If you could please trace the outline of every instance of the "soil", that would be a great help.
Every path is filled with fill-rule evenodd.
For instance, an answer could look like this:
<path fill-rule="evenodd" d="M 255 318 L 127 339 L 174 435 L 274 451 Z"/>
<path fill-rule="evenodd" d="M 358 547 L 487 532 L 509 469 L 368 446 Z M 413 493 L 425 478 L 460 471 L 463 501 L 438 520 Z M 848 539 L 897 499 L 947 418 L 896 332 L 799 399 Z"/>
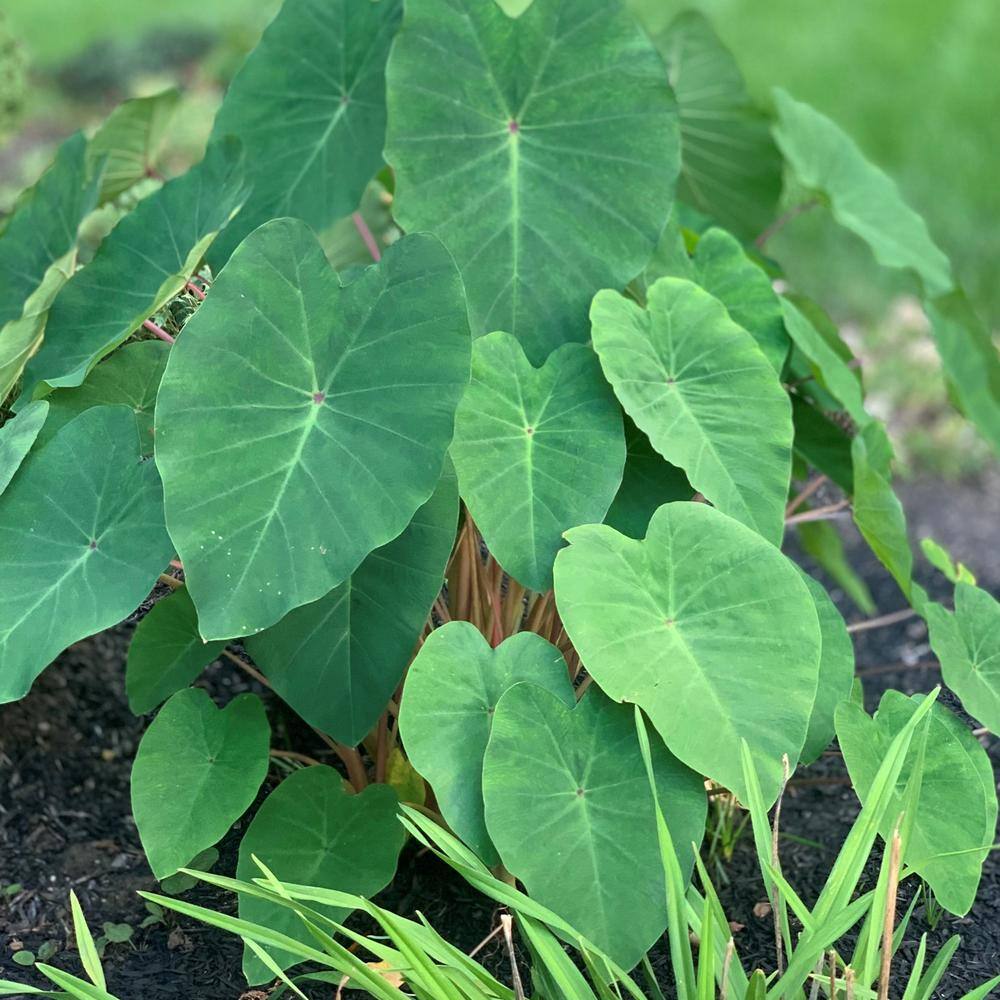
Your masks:
<path fill-rule="evenodd" d="M 126 624 L 71 647 L 43 674 L 24 701 L 0 708 L 0 977 L 43 986 L 40 975 L 13 962 L 15 950 L 50 951 L 49 963 L 78 972 L 67 901 L 70 888 L 76 891 L 96 936 L 105 922 L 129 924 L 134 930 L 130 942 L 107 945 L 108 990 L 126 1000 L 263 1000 L 267 993 L 249 991 L 239 972 L 241 947 L 235 938 L 169 914 L 162 921 L 140 926 L 149 915 L 136 890 L 158 888 L 144 859 L 130 809 L 129 774 L 134 751 L 148 721 L 131 715 L 124 694 L 122 664 L 132 625 Z M 841 759 L 834 751 L 798 775 L 783 804 L 781 857 L 785 874 L 807 902 L 814 899 L 858 808 Z M 1000 563 L 996 551 L 1000 512 L 1000 471 L 957 486 L 917 480 L 900 488 L 915 539 L 931 534 L 976 571 L 982 586 L 1000 593 Z M 410 847 L 402 855 L 398 878 L 379 901 L 407 916 L 419 909 L 445 937 L 469 951 L 496 927 L 496 907 L 427 855 Z M 1000 857 L 989 855 L 977 903 L 965 919 L 944 914 L 931 929 L 921 903 L 896 966 L 904 972 L 912 960 L 919 934 L 926 930 L 933 950 L 956 932 L 964 938 L 961 951 L 938 991 L 941 996 L 957 996 L 1000 970 L 1000 923 L 995 918 L 1000 897 Z M 940 679 L 921 622 L 914 620 L 855 634 L 857 662 L 870 711 L 889 686 L 909 692 L 930 690 Z M 750 837 L 742 837 L 717 883 L 727 915 L 740 926 L 734 937 L 745 967 L 774 967 L 773 931 L 770 917 L 755 915 L 764 899 Z M 319 756 L 302 725 L 276 700 L 224 661 L 207 670 L 203 683 L 220 702 L 245 689 L 257 690 L 266 700 L 279 741 Z M 904 606 L 896 587 L 859 540 L 850 542 L 851 557 L 871 588 L 881 613 Z M 232 871 L 244 820 L 223 840 L 217 871 Z M 232 901 L 208 888 L 195 888 L 184 897 L 211 907 L 232 909 Z M 497 938 L 478 956 L 502 978 L 509 978 Z M 939 597 L 948 594 L 943 578 L 929 570 L 917 576 Z M 995 765 L 1000 764 L 1000 740 L 982 737 Z M 666 984 L 667 955 L 661 946 L 653 955 Z M 860 615 L 833 591 L 849 621 Z M 316 996 L 332 997 L 331 986 Z"/>

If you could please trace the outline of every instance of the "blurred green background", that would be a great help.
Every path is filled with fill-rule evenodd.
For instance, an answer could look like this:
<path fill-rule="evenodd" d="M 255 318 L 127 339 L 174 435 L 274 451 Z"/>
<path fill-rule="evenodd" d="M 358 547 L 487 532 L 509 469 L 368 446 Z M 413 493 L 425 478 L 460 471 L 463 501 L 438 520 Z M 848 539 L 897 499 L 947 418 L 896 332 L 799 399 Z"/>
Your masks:
<path fill-rule="evenodd" d="M 772 86 L 779 84 L 837 120 L 873 159 L 897 180 L 905 196 L 928 221 L 932 234 L 950 256 L 978 310 L 994 330 L 1000 327 L 1000 284 L 995 277 L 1000 261 L 1000 4 L 995 0 L 945 0 L 935 3 L 910 0 L 734 0 L 639 0 L 651 26 L 664 25 L 680 10 L 692 6 L 706 13 L 741 65 L 752 93 L 766 105 Z M 178 82 L 189 95 L 175 140 L 178 165 L 197 156 L 223 86 L 276 8 L 276 0 L 5 0 L 0 53 L 7 68 L 0 74 L 6 118 L 0 124 L 7 137 L 0 154 L 0 210 L 42 169 L 54 143 L 73 128 L 94 125 L 118 100 Z M 801 288 L 817 296 L 838 320 L 863 359 L 873 404 L 903 443 L 902 456 L 911 466 L 954 476 L 979 469 L 988 451 L 945 404 L 943 385 L 921 313 L 904 278 L 879 271 L 864 245 L 836 228 L 823 210 L 798 217 L 769 247 Z"/>

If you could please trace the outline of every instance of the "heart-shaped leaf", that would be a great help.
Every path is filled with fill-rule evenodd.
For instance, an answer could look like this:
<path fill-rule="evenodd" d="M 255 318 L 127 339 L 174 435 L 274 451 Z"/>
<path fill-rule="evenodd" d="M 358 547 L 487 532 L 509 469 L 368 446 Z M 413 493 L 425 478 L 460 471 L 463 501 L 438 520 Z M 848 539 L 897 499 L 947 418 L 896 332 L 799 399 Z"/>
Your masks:
<path fill-rule="evenodd" d="M 35 401 L 26 407 L 16 416 L 0 426 L 0 495 L 4 492 L 25 458 L 35 443 L 47 418 L 49 405 L 46 401 Z"/>
<path fill-rule="evenodd" d="M 211 242 L 241 206 L 247 194 L 242 150 L 235 141 L 212 145 L 201 162 L 148 197 L 120 221 L 100 245 L 92 261 L 69 280 L 50 309 L 42 346 L 26 365 L 23 397 L 44 395 L 54 388 L 79 386 L 101 359 L 125 341 L 144 321 L 177 295 L 184 287 Z"/>
<path fill-rule="evenodd" d="M 393 879 L 405 832 L 397 817 L 399 802 L 394 792 L 386 785 L 371 785 L 359 794 L 349 794 L 339 773 L 331 767 L 315 766 L 296 771 L 285 779 L 261 806 L 241 841 L 237 877 L 245 881 L 261 876 L 253 857 L 258 857 L 278 879 L 288 883 L 332 889 L 371 898 Z M 314 947 L 315 941 L 293 910 L 244 894 L 239 903 L 239 916 Z M 244 954 L 244 971 L 251 986 L 272 980 L 274 974 L 248 948 Z M 298 961 L 291 953 L 268 949 L 283 970 Z M 332 919 L 342 920 L 348 915 L 345 910 L 314 903 L 310 904 Z"/>
<path fill-rule="evenodd" d="M 277 624 L 246 640 L 246 648 L 278 693 L 307 722 L 349 746 L 358 745 L 374 726 L 402 677 L 430 609 L 442 586 L 444 571 L 454 542 L 458 512 L 458 491 L 454 474 L 448 462 L 446 472 L 430 500 L 419 509 L 406 529 L 397 538 L 368 555 L 346 581 L 318 600 L 293 610 Z"/>
<path fill-rule="evenodd" d="M 624 408 L 662 456 L 685 471 L 692 485 L 719 509 L 751 527 L 776 544 L 781 541 L 790 474 L 793 433 L 790 404 L 774 370 L 751 335 L 732 321 L 721 302 L 689 280 L 668 277 L 657 280 L 649 291 L 647 309 L 613 291 L 601 291 L 594 299 L 591 311 L 593 341 L 606 374 Z M 756 433 L 747 436 L 745 428 L 753 426 Z"/>
<path fill-rule="evenodd" d="M 483 788 L 487 826 L 506 868 L 523 881 L 530 895 L 560 915 L 625 969 L 634 967 L 666 927 L 666 902 L 661 878 L 636 878 L 636 873 L 656 873 L 660 866 L 653 801 L 630 707 L 614 703 L 593 685 L 576 707 L 529 682 L 512 686 L 499 700 L 483 766 Z M 657 791 L 678 854 L 688 876 L 694 863 L 692 844 L 700 844 L 705 830 L 706 798 L 702 777 L 684 766 L 654 737 L 652 748 Z"/>
<path fill-rule="evenodd" d="M 91 170 L 86 158 L 87 140 L 79 131 L 60 146 L 52 163 L 34 186 L 19 200 L 0 237 L 0 327 L 21 316 L 25 302 L 41 284 L 47 270 L 75 247 L 78 227 L 83 218 L 96 204 L 101 172 Z M 6 395 L 6 389 L 0 384 L 0 395 Z"/>
<path fill-rule="evenodd" d="M 762 268 L 749 257 L 737 239 L 723 229 L 711 228 L 701 235 L 696 246 L 693 261 L 695 280 L 708 292 L 723 303 L 733 321 L 752 335 L 776 372 L 781 372 L 790 347 L 789 336 L 785 329 L 781 302 L 772 287 L 771 280 Z"/>
<path fill-rule="evenodd" d="M 57 390 L 47 397 L 50 410 L 39 440 L 40 444 L 48 441 L 67 423 L 83 411 L 94 406 L 124 404 L 133 410 L 139 431 L 143 454 L 153 453 L 153 416 L 157 392 L 169 354 L 169 345 L 158 339 L 127 344 L 94 369 L 82 385 L 75 388 Z"/>
<path fill-rule="evenodd" d="M 246 235 L 271 218 L 289 216 L 301 219 L 317 230 L 356 209 L 366 186 L 381 165 L 385 131 L 385 61 L 402 12 L 400 0 L 358 3 L 354 0 L 287 0 L 230 84 L 215 122 L 213 137 L 239 136 L 248 152 L 248 176 L 254 188 L 242 212 L 211 250 L 210 257 L 217 269 Z"/>
<path fill-rule="evenodd" d="M 285 218 L 260 227 L 238 248 L 171 352 L 156 407 L 156 457 L 163 476 L 168 526 L 180 555 L 205 639 L 252 635 L 342 583 L 368 553 L 399 535 L 436 487 L 453 430 L 455 408 L 469 377 L 470 339 L 461 279 L 449 254 L 432 235 L 408 235 L 389 248 L 381 261 L 344 286 L 330 267 L 314 235 L 303 223 Z"/>
<path fill-rule="evenodd" d="M 695 493 L 683 471 L 667 462 L 652 446 L 647 436 L 626 415 L 625 423 L 626 459 L 621 485 L 604 520 L 605 523 L 624 534 L 637 539 L 644 537 L 650 518 L 657 508 L 665 503 L 681 500 L 690 500 Z"/>
<path fill-rule="evenodd" d="M 986 591 L 968 582 L 960 581 L 955 588 L 955 613 L 951 613 L 934 601 L 926 606 L 931 645 L 940 661 L 944 682 L 961 698 L 964 709 L 994 733 L 1000 733 L 1000 603 Z"/>
<path fill-rule="evenodd" d="M 871 419 L 865 409 L 862 387 L 857 375 L 793 300 L 782 298 L 781 303 L 786 327 L 796 346 L 820 372 L 826 387 L 856 423 L 865 424 Z"/>
<path fill-rule="evenodd" d="M 180 103 L 181 95 L 177 89 L 171 88 L 149 96 L 135 98 L 124 102 L 113 111 L 91 139 L 88 148 L 88 156 L 96 163 L 104 162 L 100 198 L 102 203 L 115 199 L 141 180 L 158 175 L 165 137 Z"/>
<path fill-rule="evenodd" d="M 133 816 L 150 866 L 158 880 L 168 877 L 220 839 L 251 804 L 268 772 L 270 730 L 261 700 L 254 694 L 239 695 L 223 709 L 218 709 L 204 690 L 190 687 L 171 696 L 142 737 L 132 770 L 131 795 Z"/>
<path fill-rule="evenodd" d="M 782 158 L 771 137 L 769 118 L 750 100 L 740 69 L 703 14 L 690 10 L 684 11 L 664 30 L 652 34 L 664 57 L 680 111 L 682 155 L 679 197 L 747 240 L 759 235 L 772 220 L 782 188 Z M 632 7 L 640 7 L 646 4 L 632 0 Z"/>
<path fill-rule="evenodd" d="M 138 715 L 150 712 L 166 699 L 191 684 L 204 668 L 215 660 L 225 646 L 225 641 L 205 642 L 198 631 L 197 613 L 186 588 L 182 588 L 157 602 L 136 628 L 129 648 L 126 666 L 126 690 L 131 711 Z"/>
<path fill-rule="evenodd" d="M 7 585 L 0 592 L 0 703 L 22 698 L 40 671 L 67 645 L 121 621 L 145 598 L 174 551 L 164 527 L 160 480 L 153 462 L 143 462 L 134 416 L 126 407 L 93 407 L 68 424 L 46 447 L 30 454 L 0 500 L 0 562 L 8 571 Z"/>
<path fill-rule="evenodd" d="M 32 189 L 21 198 L 0 237 L 0 399 L 5 399 L 17 383 L 27 362 L 41 342 L 48 311 L 54 298 L 73 272 L 76 256 L 77 231 L 83 218 L 96 205 L 101 176 L 100 170 L 89 170 L 86 158 L 86 140 L 79 132 L 62 144 L 53 163 Z"/>
<path fill-rule="evenodd" d="M 956 915 L 964 915 L 971 908 L 979 885 L 982 866 L 994 838 L 998 808 L 992 768 L 988 756 L 967 727 L 939 702 L 931 710 L 919 806 L 914 816 L 911 836 L 902 860 L 928 881 L 941 905 Z M 836 732 L 853 784 L 862 803 L 866 802 L 872 782 L 892 740 L 913 715 L 923 698 L 890 690 L 885 693 L 873 719 L 856 705 L 846 702 L 837 709 Z M 917 758 L 919 742 L 915 738 L 897 784 L 899 802 L 889 810 L 887 823 L 879 830 L 884 839 L 889 840 L 903 805 L 901 796 Z"/>
<path fill-rule="evenodd" d="M 482 764 L 497 703 L 506 689 L 524 680 L 544 688 L 570 707 L 576 702 L 564 659 L 560 651 L 533 632 L 517 633 L 492 650 L 480 632 L 468 622 L 453 621 L 430 633 L 408 672 L 400 711 L 399 726 L 406 752 L 419 773 L 426 778 L 434 790 L 443 816 L 457 835 L 489 865 L 497 864 L 497 856 L 483 820 Z"/>
<path fill-rule="evenodd" d="M 835 734 L 835 711 L 840 702 L 849 698 L 853 688 L 855 663 L 853 644 L 843 619 L 824 587 L 811 576 L 800 570 L 802 578 L 806 584 L 814 601 L 821 633 L 822 645 L 817 688 L 805 743 L 800 755 L 800 762 L 807 764 L 814 762 L 829 745 Z"/>
<path fill-rule="evenodd" d="M 587 669 L 610 697 L 642 706 L 673 754 L 690 767 L 743 794 L 740 741 L 746 740 L 756 763 L 766 798 L 773 802 L 781 780 L 781 755 L 797 760 L 806 735 L 817 686 L 822 640 L 814 602 L 792 562 L 757 534 L 705 504 L 680 502 L 664 505 L 652 517 L 644 542 L 629 539 L 605 525 L 580 526 L 565 535 L 571 544 L 555 558 L 555 594 L 564 625 Z"/>
<path fill-rule="evenodd" d="M 602 521 L 621 481 L 625 450 L 620 409 L 593 352 L 585 345 L 567 344 L 554 351 L 541 368 L 533 368 L 515 337 L 497 331 L 474 342 L 471 382 L 459 404 L 451 453 L 459 479 L 461 493 L 489 549 L 503 568 L 524 586 L 543 592 L 552 586 L 552 562 L 562 543 L 562 532 L 578 524 Z"/>
<path fill-rule="evenodd" d="M 852 455 L 852 439 L 841 426 L 825 416 L 820 410 L 801 395 L 791 395 L 794 433 L 793 449 L 796 457 L 823 474 L 847 493 L 853 492 L 854 473 Z M 802 475 L 808 475 L 808 470 L 803 468 Z"/>
<path fill-rule="evenodd" d="M 894 181 L 866 159 L 856 143 L 834 122 L 807 104 L 797 101 L 779 87 L 774 89 L 774 98 L 778 115 L 773 135 L 800 183 L 825 197 L 836 220 L 867 243 L 878 261 L 885 266 L 912 270 L 920 277 L 929 294 L 935 296 L 947 293 L 954 285 L 950 262 L 933 241 L 922 218 L 904 202 Z"/>
<path fill-rule="evenodd" d="M 884 438 L 884 433 L 870 438 L 867 427 L 852 440 L 853 479 L 854 483 L 852 513 L 855 524 L 875 554 L 892 575 L 908 600 L 916 594 L 912 580 L 912 553 L 908 539 L 905 513 L 883 470 L 885 464 L 868 445 L 875 440 L 876 448 Z"/>
<path fill-rule="evenodd" d="M 531 362 L 538 365 L 560 343 L 587 340 L 586 309 L 591 295 L 602 286 L 621 287 L 641 270 L 653 251 L 671 207 L 680 154 L 676 109 L 659 54 L 616 0 L 535 0 L 518 19 L 509 18 L 495 3 L 476 0 L 410 0 L 387 68 L 389 123 L 385 157 L 396 170 L 395 215 L 405 229 L 434 231 L 456 256 L 467 290 L 474 336 L 501 329 L 517 337 Z M 442 53 L 459 54 L 461 72 Z"/>

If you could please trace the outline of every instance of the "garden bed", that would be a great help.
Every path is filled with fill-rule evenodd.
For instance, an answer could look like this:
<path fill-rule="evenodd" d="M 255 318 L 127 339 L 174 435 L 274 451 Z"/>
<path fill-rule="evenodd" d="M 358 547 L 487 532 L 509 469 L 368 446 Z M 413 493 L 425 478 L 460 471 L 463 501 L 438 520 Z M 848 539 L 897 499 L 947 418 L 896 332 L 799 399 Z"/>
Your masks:
<path fill-rule="evenodd" d="M 132 926 L 131 941 L 107 946 L 108 987 L 127 999 L 255 1000 L 266 995 L 248 990 L 239 972 L 241 947 L 235 938 L 172 915 L 141 928 L 148 913 L 136 890 L 157 888 L 143 854 L 130 810 L 129 775 L 134 752 L 147 721 L 131 715 L 124 694 L 122 666 L 130 625 L 72 646 L 38 679 L 29 697 L 0 711 L 0 976 L 43 985 L 45 981 L 13 962 L 12 952 L 22 946 L 37 952 L 48 941 L 56 948 L 55 965 L 74 966 L 67 895 L 75 889 L 96 934 L 105 922 Z M 786 875 L 807 901 L 813 899 L 858 809 L 841 758 L 829 754 L 797 776 L 784 804 L 782 860 Z M 993 471 L 957 487 L 920 479 L 900 489 L 915 539 L 930 533 L 977 572 L 983 588 L 1000 590 L 1000 564 L 995 555 L 1000 514 L 1000 473 Z M 434 860 L 409 848 L 402 855 L 399 876 L 381 900 L 406 915 L 418 909 L 448 938 L 469 951 L 495 926 L 495 908 Z M 889 686 L 908 693 L 928 690 L 939 680 L 922 621 L 912 620 L 855 635 L 858 672 L 862 676 L 869 711 Z M 971 913 L 959 920 L 945 913 L 928 937 L 933 950 L 955 932 L 963 937 L 961 960 L 953 964 L 939 990 L 942 996 L 955 996 L 1000 970 L 1000 858 L 992 853 L 984 865 L 982 887 Z M 773 928 L 759 905 L 764 899 L 750 837 L 743 837 L 725 871 L 729 884 L 719 886 L 728 915 L 740 926 L 734 937 L 746 966 L 773 961 Z M 894 584 L 861 543 L 850 549 L 883 612 L 903 606 Z M 268 705 L 276 733 L 286 729 L 290 746 L 315 752 L 294 716 L 268 691 L 258 690 Z M 222 702 L 252 683 L 222 662 L 204 675 L 209 691 Z M 222 845 L 218 871 L 232 871 L 241 830 L 235 827 Z M 900 964 L 911 962 L 927 917 L 919 906 Z M 504 959 L 494 939 L 480 956 L 503 975 Z M 214 906 L 231 905 L 214 892 L 196 888 L 187 898 Z M 942 578 L 923 573 L 923 582 L 943 597 Z M 986 736 L 995 767 L 1000 761 L 1000 741 Z M 278 782 L 273 772 L 259 799 Z M 849 621 L 858 615 L 841 603 Z M 948 698 L 948 707 L 961 711 L 956 699 Z"/>

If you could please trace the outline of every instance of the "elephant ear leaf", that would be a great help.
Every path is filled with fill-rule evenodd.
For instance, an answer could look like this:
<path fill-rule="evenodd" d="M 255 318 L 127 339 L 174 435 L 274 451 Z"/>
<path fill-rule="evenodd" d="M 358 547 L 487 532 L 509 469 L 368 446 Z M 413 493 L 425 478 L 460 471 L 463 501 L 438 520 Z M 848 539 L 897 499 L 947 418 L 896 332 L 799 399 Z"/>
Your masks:
<path fill-rule="evenodd" d="M 679 103 L 682 149 L 680 197 L 742 238 L 751 239 L 759 235 L 773 219 L 782 187 L 782 158 L 770 134 L 770 119 L 750 100 L 741 72 L 733 57 L 715 33 L 707 18 L 695 11 L 683 11 L 664 31 L 653 33 L 667 65 L 669 78 Z"/>
<path fill-rule="evenodd" d="M 641 706 L 672 753 L 688 766 L 739 792 L 744 787 L 740 745 L 745 739 L 759 771 L 765 795 L 772 802 L 780 786 L 782 754 L 796 761 L 804 744 L 816 694 L 822 645 L 815 603 L 793 564 L 776 548 L 740 523 L 701 503 L 679 502 L 664 505 L 654 514 L 643 542 L 630 539 L 603 525 L 580 526 L 567 533 L 568 546 L 555 559 L 555 595 L 564 626 L 589 673 L 611 698 Z"/>
<path fill-rule="evenodd" d="M 142 738 L 132 770 L 132 809 L 143 846 L 154 875 L 162 881 L 219 840 L 252 803 L 266 776 L 269 758 L 270 731 L 262 702 L 253 694 L 240 695 L 222 709 L 218 709 L 204 690 L 192 688 L 178 692 L 164 705 Z"/>
<path fill-rule="evenodd" d="M 664 460 L 651 444 L 648 437 L 626 415 L 625 423 L 626 459 L 621 483 L 605 519 L 605 523 L 629 537 L 640 539 L 644 536 L 653 513 L 664 503 L 692 499 L 695 492 L 682 470 Z"/>
<path fill-rule="evenodd" d="M 57 390 L 47 397 L 49 414 L 39 439 L 40 444 L 47 442 L 67 423 L 83 411 L 99 405 L 126 405 L 133 411 L 140 436 L 143 453 L 150 456 L 153 451 L 153 419 L 156 397 L 160 381 L 167 362 L 170 348 L 168 344 L 159 340 L 130 342 L 115 352 L 92 372 L 80 387 Z"/>
<path fill-rule="evenodd" d="M 455 407 L 468 380 L 471 348 L 462 282 L 449 254 L 434 236 L 408 234 L 388 249 L 381 261 L 345 285 L 331 269 L 316 238 L 303 223 L 286 218 L 265 224 L 248 237 L 230 260 L 171 351 L 156 406 L 156 460 L 163 476 L 167 518 L 206 639 L 253 635 L 344 582 L 368 553 L 399 535 L 436 488 L 453 431 Z"/>
<path fill-rule="evenodd" d="M 989 592 L 960 579 L 955 588 L 955 612 L 951 613 L 934 601 L 927 604 L 925 611 L 929 626 L 931 646 L 941 662 L 942 675 L 945 682 L 961 699 L 964 709 L 994 733 L 1000 732 L 1000 604 Z"/>
<path fill-rule="evenodd" d="M 241 139 L 248 155 L 248 177 L 254 188 L 242 212 L 208 254 L 217 271 L 237 246 L 255 228 L 273 218 L 294 216 L 318 231 L 357 208 L 368 183 L 381 166 L 385 132 L 385 62 L 403 9 L 401 0 L 358 3 L 354 0 L 286 0 L 229 86 L 215 122 L 213 140 L 235 135 Z"/>
<path fill-rule="evenodd" d="M 486 823 L 506 868 L 523 881 L 530 895 L 560 915 L 622 967 L 631 969 L 665 930 L 667 915 L 662 883 L 653 878 L 640 885 L 633 873 L 656 871 L 659 857 L 652 797 L 630 707 L 613 702 L 593 685 L 576 706 L 531 683 L 518 683 L 499 699 L 482 770 Z M 654 737 L 652 746 L 654 779 L 676 849 L 688 876 L 694 864 L 692 844 L 699 844 L 705 831 L 706 799 L 703 778 L 683 765 Z M 538 851 L 539 836 L 558 829 L 558 841 L 550 851 Z"/>
<path fill-rule="evenodd" d="M 434 789 L 442 814 L 452 828 L 487 864 L 494 865 L 498 859 L 483 819 L 482 777 L 483 761 L 497 704 L 506 689 L 524 680 L 544 688 L 565 704 L 572 705 L 575 699 L 564 658 L 558 649 L 533 632 L 517 633 L 493 649 L 471 623 L 455 621 L 434 630 L 424 643 L 408 672 L 399 718 L 400 733 L 409 759 Z"/>
<path fill-rule="evenodd" d="M 966 726 L 944 706 L 936 703 L 931 710 L 919 803 L 902 860 L 928 881 L 941 905 L 956 915 L 965 915 L 973 904 L 980 881 L 982 866 L 994 837 L 998 808 L 991 764 L 985 751 Z M 853 784 L 863 804 L 867 801 L 876 772 L 892 741 L 916 712 L 923 695 L 907 696 L 892 690 L 886 692 L 873 719 L 856 705 L 844 701 L 837 710 L 836 731 Z M 888 841 L 901 809 L 907 777 L 919 752 L 916 742 L 911 748 L 897 788 L 898 804 L 889 809 L 880 834 Z"/>
<path fill-rule="evenodd" d="M 835 711 L 840 702 L 849 698 L 853 689 L 855 664 L 853 644 L 843 619 L 824 587 L 805 572 L 799 571 L 814 600 L 821 632 L 822 648 L 817 689 L 806 738 L 800 758 L 803 764 L 813 763 L 829 745 L 835 734 Z"/>
<path fill-rule="evenodd" d="M 129 647 L 126 665 L 126 689 L 130 710 L 138 715 L 150 712 L 172 695 L 188 686 L 204 669 L 218 657 L 226 645 L 224 641 L 204 642 L 198 630 L 197 613 L 186 588 L 182 588 L 158 601 L 137 626 Z"/>
<path fill-rule="evenodd" d="M 318 887 L 371 898 L 392 881 L 405 834 L 397 815 L 400 803 L 394 791 L 385 785 L 370 785 L 358 794 L 349 794 L 339 773 L 329 766 L 312 766 L 293 772 L 267 797 L 247 829 L 240 844 L 237 878 L 248 881 L 261 875 L 254 858 L 258 858 L 282 882 Z M 240 894 L 239 917 L 308 945 L 315 945 L 314 937 L 295 911 L 249 894 Z M 251 987 L 274 980 L 274 970 L 248 948 L 244 952 L 244 972 Z M 295 954 L 276 948 L 267 951 L 282 970 L 300 961 Z M 311 904 L 328 918 L 342 922 L 351 911 L 321 903 Z"/>
<path fill-rule="evenodd" d="M 27 406 L 16 416 L 0 426 L 0 495 L 4 492 L 38 438 L 48 414 L 49 404 L 45 401 L 35 401 Z"/>
<path fill-rule="evenodd" d="M 22 315 L 25 302 L 40 286 L 47 271 L 75 248 L 78 227 L 84 217 L 96 204 L 101 175 L 93 170 L 87 159 L 87 142 L 82 133 L 75 133 L 60 146 L 52 163 L 35 184 L 18 201 L 0 236 L 0 327 Z M 6 395 L 7 390 L 0 386 L 0 395 Z"/>
<path fill-rule="evenodd" d="M 723 304 L 690 280 L 663 277 L 650 288 L 647 309 L 609 289 L 595 295 L 591 311 L 593 343 L 605 372 L 624 408 L 662 456 L 685 471 L 692 486 L 722 511 L 751 527 L 776 545 L 781 541 L 791 469 L 793 433 L 791 405 L 775 371 L 751 335 L 732 321 Z M 754 426 L 753 436 L 744 432 Z"/>
<path fill-rule="evenodd" d="M 587 340 L 586 311 L 591 296 L 601 287 L 622 287 L 643 269 L 656 245 L 672 205 L 680 146 L 675 102 L 658 52 L 617 0 L 536 0 L 515 20 L 495 3 L 479 0 L 409 0 L 387 69 L 389 121 L 385 156 L 396 172 L 395 215 L 405 230 L 435 232 L 454 254 L 467 288 L 473 335 L 505 330 L 520 341 L 530 362 L 538 365 L 561 343 Z M 462 52 L 462 72 L 441 54 Z"/>
<path fill-rule="evenodd" d="M 180 91 L 171 88 L 155 94 L 126 101 L 116 108 L 93 136 L 88 146 L 88 156 L 96 163 L 104 162 L 100 194 L 101 203 L 113 200 L 140 181 L 158 175 L 164 142 L 181 100 Z"/>
<path fill-rule="evenodd" d="M 35 677 L 69 644 L 120 622 L 147 596 L 174 552 L 164 525 L 161 486 L 155 465 L 143 461 L 134 414 L 125 406 L 93 407 L 69 423 L 44 447 L 30 454 L 0 499 L 0 562 L 9 569 L 8 583 L 0 592 L 0 704 L 25 695 Z"/>
<path fill-rule="evenodd" d="M 279 695 L 307 722 L 351 747 L 359 744 L 372 729 L 402 678 L 433 603 L 442 587 L 445 568 L 453 545 L 458 514 L 458 486 L 449 464 L 435 492 L 398 537 L 368 555 L 347 580 L 320 599 L 292 611 L 275 625 L 245 640 L 246 648 Z"/>
<path fill-rule="evenodd" d="M 774 127 L 774 136 L 789 165 L 803 185 L 825 199 L 838 223 L 853 232 L 867 243 L 878 261 L 885 266 L 910 270 L 920 278 L 929 295 L 936 296 L 949 292 L 954 284 L 950 262 L 933 241 L 922 218 L 905 203 L 895 183 L 883 171 L 867 160 L 854 141 L 831 120 L 807 104 L 796 100 L 779 87 L 774 92 L 778 119 Z"/>
<path fill-rule="evenodd" d="M 42 346 L 25 367 L 25 397 L 46 395 L 54 388 L 80 386 L 94 367 L 182 290 L 218 233 L 239 210 L 249 191 L 244 178 L 244 155 L 239 143 L 234 140 L 210 146 L 203 160 L 186 173 L 166 183 L 121 220 L 101 244 L 92 261 L 67 282 L 50 309 Z M 128 275 L 128 295 L 107 293 L 120 285 L 123 275 Z M 87 324 L 80 324 L 80 316 L 88 316 Z"/>
<path fill-rule="evenodd" d="M 101 177 L 100 169 L 92 169 L 86 155 L 87 143 L 83 135 L 77 132 L 61 145 L 52 164 L 33 187 L 20 198 L 0 235 L 0 400 L 5 399 L 17 384 L 27 363 L 41 344 L 49 308 L 57 294 L 72 274 L 75 266 L 78 230 L 83 219 L 96 205 Z"/>
<path fill-rule="evenodd" d="M 781 373 L 791 344 L 783 318 L 781 301 L 772 287 L 771 280 L 761 266 L 750 258 L 737 239 L 725 230 L 713 227 L 701 235 L 696 246 L 693 261 L 695 278 L 703 288 L 723 303 L 733 321 L 751 334 L 776 372 Z"/>
<path fill-rule="evenodd" d="M 457 411 L 455 440 L 450 448 L 463 497 L 489 549 L 502 567 L 522 585 L 541 592 L 552 588 L 552 564 L 564 531 L 578 524 L 602 521 L 620 484 L 625 455 L 621 411 L 592 350 L 584 345 L 564 344 L 538 370 L 529 363 L 517 339 L 498 331 L 474 342 L 472 380 Z"/>

